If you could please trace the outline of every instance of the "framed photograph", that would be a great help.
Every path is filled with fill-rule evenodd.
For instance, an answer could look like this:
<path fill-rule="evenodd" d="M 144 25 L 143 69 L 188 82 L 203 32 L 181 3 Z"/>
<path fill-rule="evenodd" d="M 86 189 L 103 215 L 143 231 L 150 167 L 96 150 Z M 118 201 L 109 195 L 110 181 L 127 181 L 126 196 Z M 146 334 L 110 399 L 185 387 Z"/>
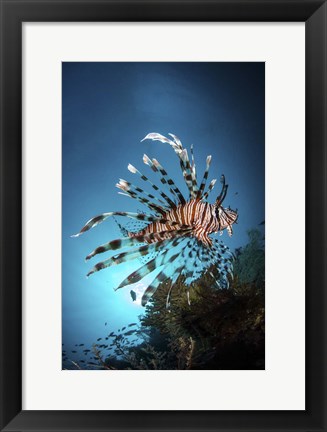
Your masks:
<path fill-rule="evenodd" d="M 297 1 L 167 2 L 59 1 L 1 1 L 1 341 L 1 431 L 53 430 L 160 431 L 326 430 L 326 297 L 325 293 L 326 231 L 326 1 Z"/>

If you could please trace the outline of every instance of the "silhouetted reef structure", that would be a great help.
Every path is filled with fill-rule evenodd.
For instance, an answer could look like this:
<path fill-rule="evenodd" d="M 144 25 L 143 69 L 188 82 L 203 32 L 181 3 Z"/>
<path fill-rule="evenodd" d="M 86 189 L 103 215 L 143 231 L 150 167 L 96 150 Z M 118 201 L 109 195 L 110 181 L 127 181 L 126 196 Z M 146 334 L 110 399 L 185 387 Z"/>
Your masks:
<path fill-rule="evenodd" d="M 88 361 L 70 361 L 66 351 L 63 364 L 65 369 L 98 369 L 115 370 L 120 369 L 177 370 L 193 369 L 208 370 L 259 370 L 265 368 L 265 265 L 264 238 L 259 230 L 249 230 L 249 244 L 235 251 L 234 272 L 234 279 L 230 279 L 230 289 L 220 289 L 213 285 L 213 278 L 209 272 L 192 286 L 189 292 L 189 300 L 186 294 L 189 288 L 184 285 L 181 276 L 175 283 L 171 293 L 170 309 L 166 309 L 166 300 L 168 292 L 171 287 L 169 282 L 163 283 L 146 307 L 144 315 L 140 317 L 140 324 L 132 323 L 118 330 L 117 334 L 112 332 L 103 338 L 99 338 L 90 350 L 83 349 Z M 211 273 L 218 270 L 210 268 Z"/>

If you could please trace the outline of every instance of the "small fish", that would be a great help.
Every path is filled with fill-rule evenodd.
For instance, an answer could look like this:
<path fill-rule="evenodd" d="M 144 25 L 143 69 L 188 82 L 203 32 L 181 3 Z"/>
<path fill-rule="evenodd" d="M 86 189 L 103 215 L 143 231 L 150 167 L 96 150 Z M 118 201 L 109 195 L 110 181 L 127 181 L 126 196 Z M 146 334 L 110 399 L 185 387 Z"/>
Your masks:
<path fill-rule="evenodd" d="M 123 332 L 126 328 L 125 325 L 122 329 Z"/>
<path fill-rule="evenodd" d="M 102 338 L 98 338 L 97 341 L 103 340 L 102 339 Z"/>
<path fill-rule="evenodd" d="M 107 322 L 105 322 L 105 326 L 107 326 Z"/>
<path fill-rule="evenodd" d="M 264 225 L 265 224 L 265 220 L 260 223 L 258 224 L 260 225 Z"/>
<path fill-rule="evenodd" d="M 78 365 L 79 364 L 71 360 L 71 363 L 75 365 L 73 366 L 76 366 L 79 370 L 80 368 L 80 366 Z"/>
<path fill-rule="evenodd" d="M 129 327 L 134 326 L 138 324 L 136 323 L 132 323 L 127 326 Z"/>
<path fill-rule="evenodd" d="M 137 331 L 135 330 L 131 330 L 127 332 L 126 331 L 125 336 L 128 336 L 133 334 Z"/>
<path fill-rule="evenodd" d="M 131 290 L 130 293 L 131 297 L 134 303 L 135 300 L 136 302 L 136 294 L 134 290 Z"/>
<path fill-rule="evenodd" d="M 73 353 L 77 353 L 77 351 L 73 350 L 74 351 L 70 351 Z"/>
<path fill-rule="evenodd" d="M 79 344 L 80 347 L 85 345 L 83 344 Z"/>

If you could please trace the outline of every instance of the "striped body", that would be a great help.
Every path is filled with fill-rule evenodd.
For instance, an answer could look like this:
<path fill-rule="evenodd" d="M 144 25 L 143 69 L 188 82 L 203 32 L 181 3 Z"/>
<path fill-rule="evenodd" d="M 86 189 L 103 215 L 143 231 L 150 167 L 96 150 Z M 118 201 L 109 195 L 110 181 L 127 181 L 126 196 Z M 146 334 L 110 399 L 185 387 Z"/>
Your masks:
<path fill-rule="evenodd" d="M 191 146 L 191 162 L 186 151 L 179 139 L 173 134 L 168 138 L 156 133 L 150 133 L 144 138 L 169 144 L 177 154 L 185 183 L 189 193 L 186 199 L 167 172 L 157 160 L 144 155 L 142 160 L 158 177 L 162 188 L 129 163 L 128 170 L 136 175 L 150 187 L 150 192 L 121 178 L 116 186 L 120 189 L 119 193 L 135 200 L 147 207 L 149 212 L 135 213 L 118 211 L 108 212 L 94 217 L 87 222 L 77 234 L 71 237 L 77 237 L 111 217 L 116 216 L 126 217 L 142 221 L 146 226 L 141 230 L 134 232 L 117 223 L 125 238 L 116 239 L 101 245 L 91 252 L 85 259 L 88 260 L 99 254 L 124 248 L 130 248 L 125 252 L 120 252 L 94 265 L 87 275 L 87 277 L 101 270 L 129 261 L 146 258 L 146 263 L 125 278 L 116 289 L 138 282 L 157 269 L 162 269 L 146 288 L 142 298 L 142 305 L 145 305 L 163 281 L 170 279 L 172 283 L 167 298 L 167 308 L 170 303 L 171 289 L 179 276 L 183 276 L 187 294 L 192 283 L 208 272 L 218 288 L 229 288 L 229 277 L 232 277 L 232 255 L 224 244 L 210 235 L 226 230 L 231 237 L 232 226 L 238 219 L 237 211 L 221 206 L 227 194 L 228 185 L 223 174 L 220 180 L 222 190 L 212 205 L 207 200 L 216 183 L 216 179 L 211 180 L 206 191 L 206 185 L 212 156 L 206 158 L 206 166 L 201 183 L 198 184 L 193 150 Z M 213 266 L 217 271 L 214 275 Z"/>
<path fill-rule="evenodd" d="M 221 211 L 220 217 L 217 217 L 217 210 L 214 205 L 206 202 L 202 202 L 197 199 L 193 199 L 183 204 L 178 205 L 162 216 L 164 219 L 178 223 L 180 227 L 191 228 L 192 230 L 188 235 L 192 235 L 202 242 L 206 247 L 210 247 L 212 244 L 209 234 L 218 232 L 226 228 L 231 223 L 227 213 L 228 209 Z M 176 230 L 176 226 L 167 223 L 155 222 L 151 222 L 145 229 L 135 233 L 129 233 L 130 238 L 131 237 L 150 234 L 151 233 L 166 232 L 164 238 L 168 239 L 172 237 L 172 233 Z M 158 241 L 155 235 L 149 242 L 155 242 Z"/>

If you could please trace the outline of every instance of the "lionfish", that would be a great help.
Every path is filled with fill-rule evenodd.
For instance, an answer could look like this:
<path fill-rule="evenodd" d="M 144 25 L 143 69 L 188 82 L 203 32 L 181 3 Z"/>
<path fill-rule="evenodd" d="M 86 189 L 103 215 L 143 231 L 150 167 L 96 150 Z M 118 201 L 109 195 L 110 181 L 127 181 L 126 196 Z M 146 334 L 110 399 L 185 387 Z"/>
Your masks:
<path fill-rule="evenodd" d="M 162 269 L 146 288 L 141 301 L 144 307 L 162 282 L 170 280 L 171 284 L 167 297 L 166 306 L 169 308 L 172 288 L 179 276 L 183 277 L 189 302 L 189 290 L 192 284 L 207 272 L 219 288 L 229 288 L 228 276 L 232 276 L 232 265 L 233 255 L 222 241 L 211 237 L 214 232 L 222 234 L 225 229 L 232 236 L 232 226 L 237 220 L 238 212 L 222 206 L 227 193 L 228 186 L 225 181 L 225 175 L 220 176 L 221 190 L 213 205 L 206 201 L 217 180 L 212 180 L 205 192 L 211 159 L 211 155 L 207 157 L 205 170 L 201 183 L 198 185 L 193 149 L 191 145 L 191 162 L 186 150 L 177 136 L 169 133 L 170 139 L 158 133 L 149 133 L 141 142 L 147 139 L 169 144 L 178 156 L 182 172 L 188 191 L 188 199 L 184 196 L 158 160 L 143 156 L 143 160 L 158 176 L 161 183 L 167 188 L 166 192 L 158 186 L 131 164 L 128 165 L 128 170 L 142 179 L 156 194 L 152 194 L 121 178 L 116 187 L 124 192 L 118 192 L 138 201 L 148 208 L 148 212 L 136 213 L 115 211 L 101 214 L 90 219 L 79 232 L 71 237 L 77 237 L 104 221 L 111 216 L 123 216 L 144 222 L 143 228 L 135 230 L 124 228 L 118 224 L 125 237 L 110 241 L 98 247 L 85 258 L 88 260 L 101 253 L 129 247 L 128 251 L 122 252 L 96 264 L 89 272 L 87 276 L 114 265 L 140 258 L 144 260 L 142 265 L 122 281 L 116 290 L 139 281 L 157 269 Z M 215 268 L 217 275 L 213 274 Z"/>

